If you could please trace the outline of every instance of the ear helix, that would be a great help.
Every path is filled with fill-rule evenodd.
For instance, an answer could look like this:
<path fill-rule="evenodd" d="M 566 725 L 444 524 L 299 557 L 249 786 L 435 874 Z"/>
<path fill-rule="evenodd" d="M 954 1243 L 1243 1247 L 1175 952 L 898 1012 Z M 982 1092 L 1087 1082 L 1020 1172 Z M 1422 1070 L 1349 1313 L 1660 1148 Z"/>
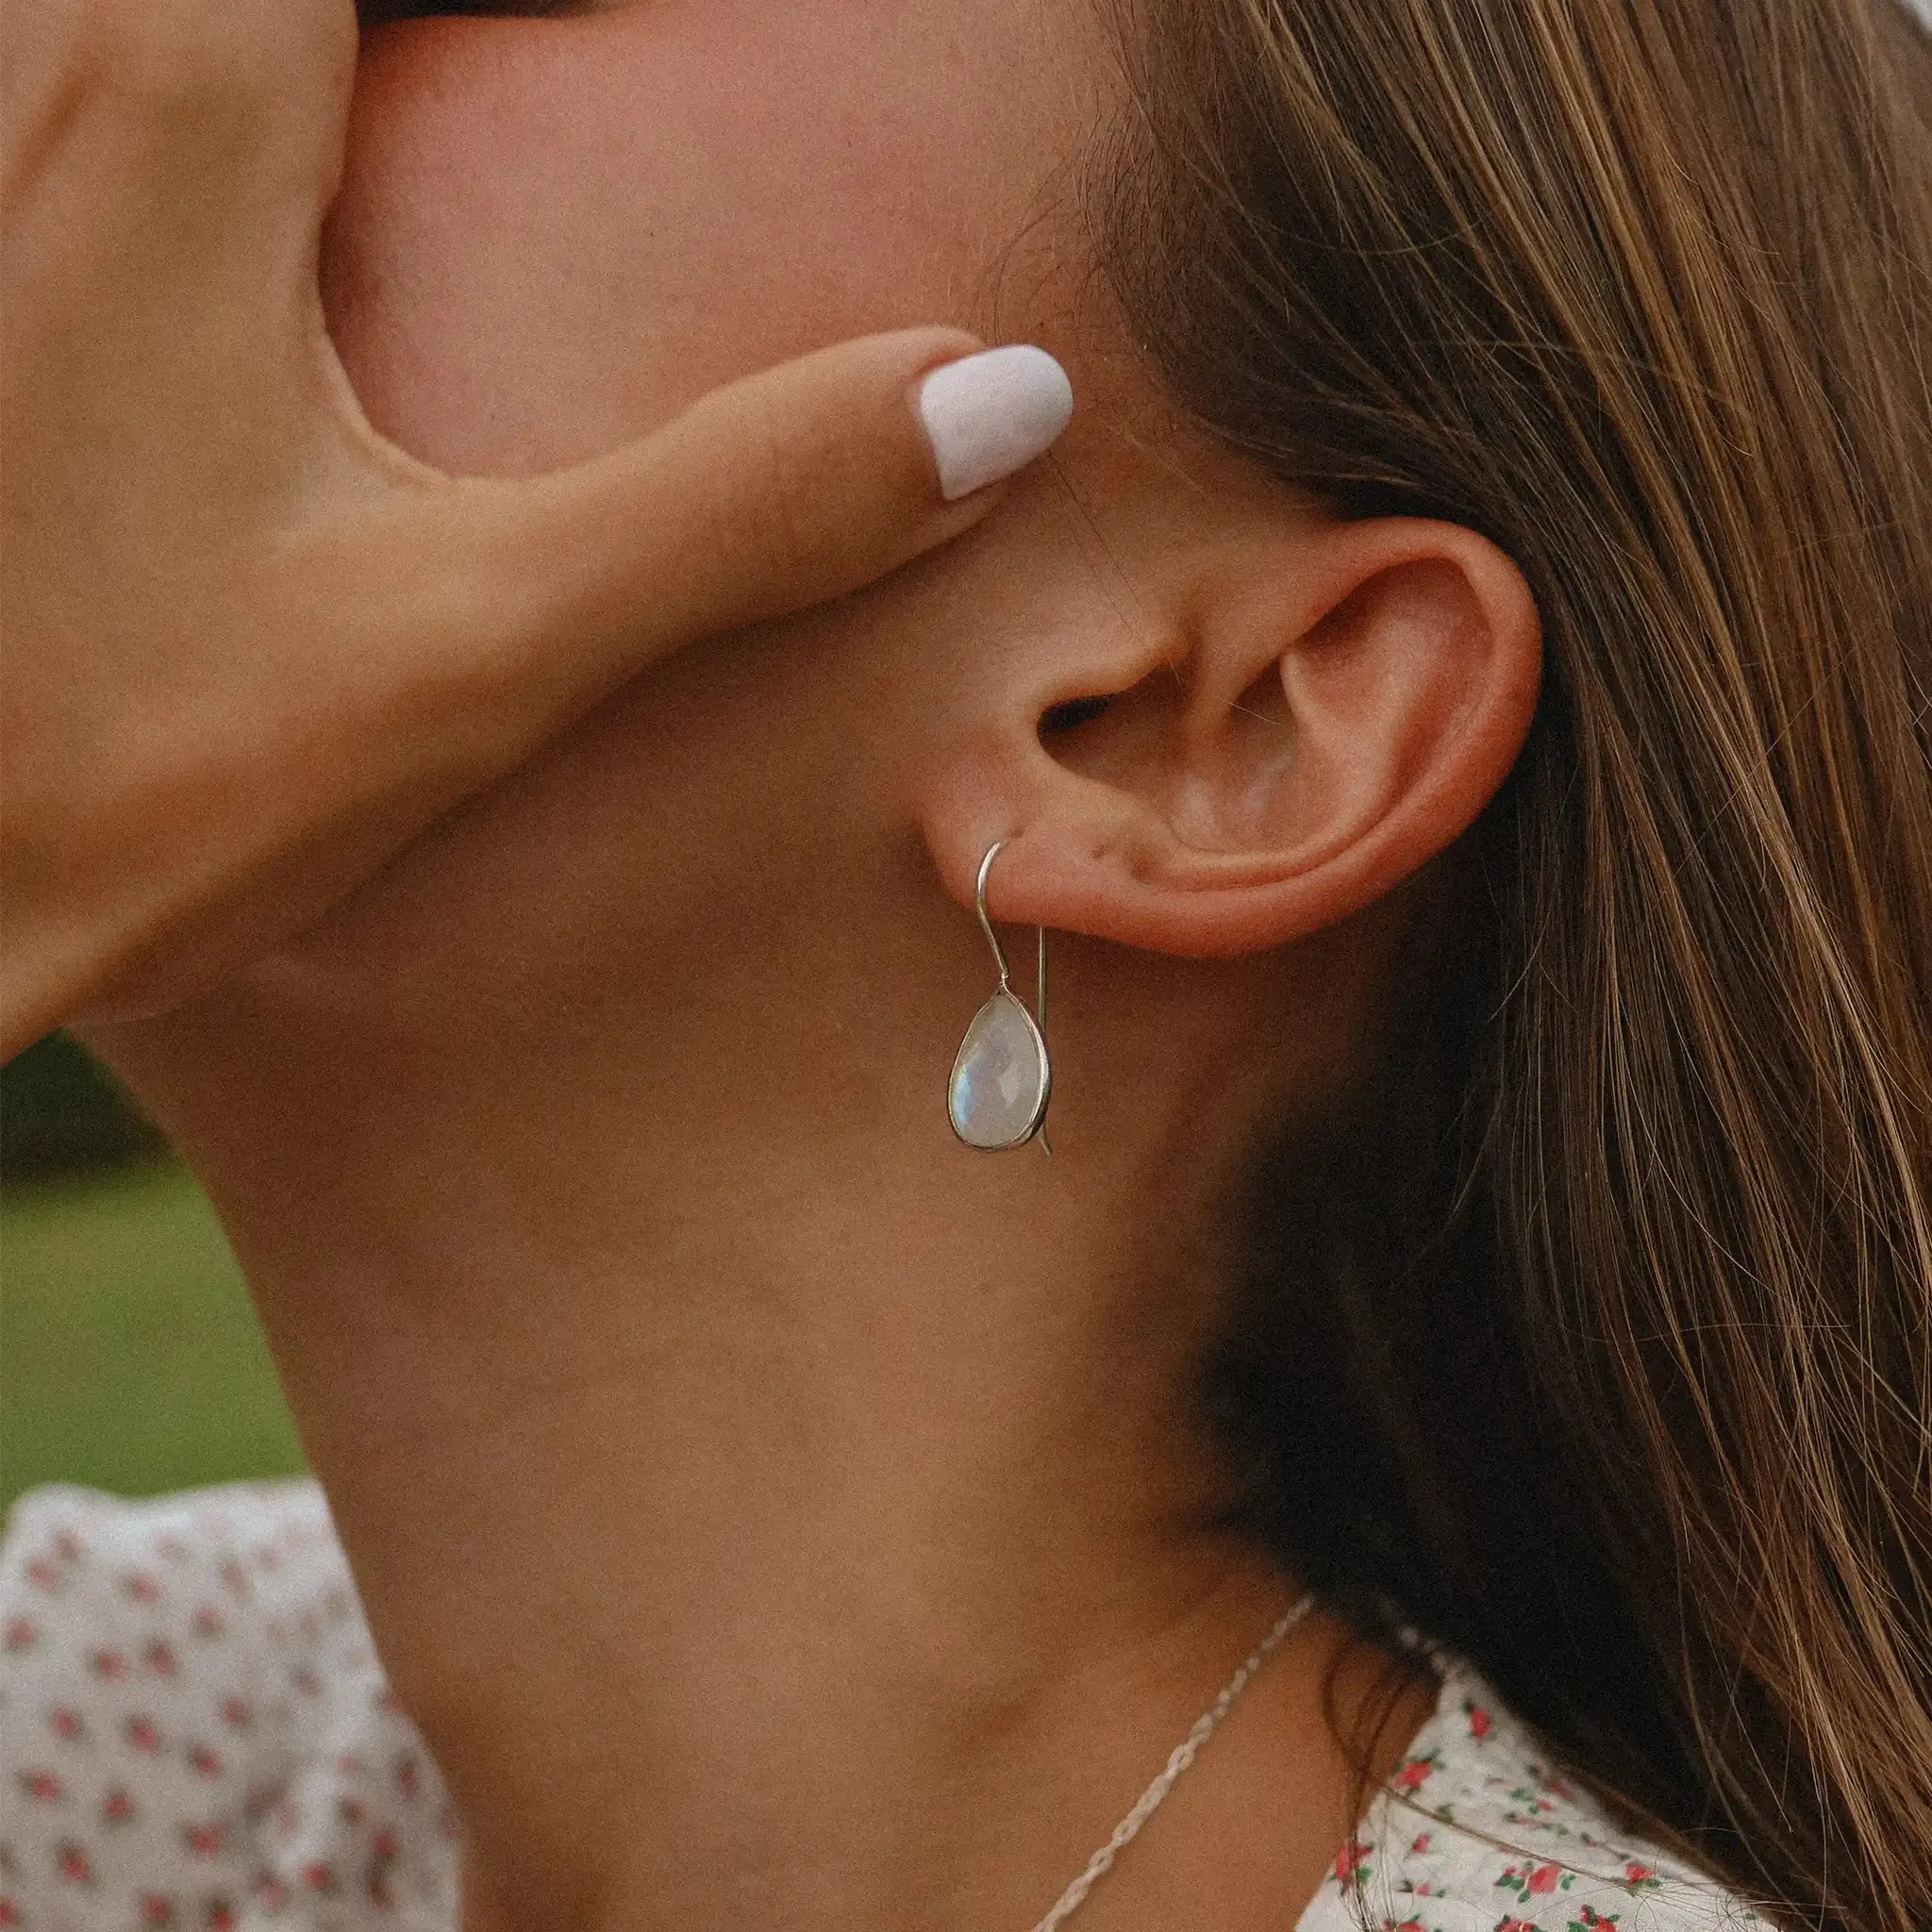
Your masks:
<path fill-rule="evenodd" d="M 987 909 L 987 882 L 992 863 L 1006 841 L 1000 840 L 988 848 L 978 870 L 975 888 L 976 911 L 997 965 L 999 986 L 970 1024 L 955 1060 L 948 1091 L 948 1113 L 955 1135 L 967 1145 L 988 1151 L 1006 1151 L 1038 1138 L 1044 1152 L 1052 1152 L 1043 1128 L 1051 1091 L 1051 1066 L 1043 1033 L 1046 1007 L 1047 978 L 1044 927 L 1038 928 L 1037 1019 L 1011 990 L 1008 965 Z"/>

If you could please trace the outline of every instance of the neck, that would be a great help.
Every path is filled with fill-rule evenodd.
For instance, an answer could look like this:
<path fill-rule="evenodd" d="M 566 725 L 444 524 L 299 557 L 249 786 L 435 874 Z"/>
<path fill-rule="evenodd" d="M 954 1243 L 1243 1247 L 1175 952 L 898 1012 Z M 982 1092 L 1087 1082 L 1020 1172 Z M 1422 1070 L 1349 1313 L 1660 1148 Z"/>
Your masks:
<path fill-rule="evenodd" d="M 554 1024 L 528 1066 L 500 1026 L 496 1057 L 330 1014 L 307 982 L 268 972 L 216 1008 L 108 1043 L 204 1175 L 250 1277 L 313 1465 L 325 1485 L 387 1668 L 448 1776 L 466 1827 L 473 1925 L 1024 1928 L 1037 1921 L 1299 1590 L 1244 1544 L 1205 1526 L 1220 1484 L 1188 1408 L 1192 1366 L 1216 1317 L 1216 1244 L 1174 1237 L 1210 1224 L 1229 1163 L 1179 1104 L 1131 1127 L 1056 1107 L 1056 1154 L 973 1155 L 951 1144 L 936 1095 L 947 1050 L 884 1056 L 873 1077 L 917 1091 L 934 1133 L 891 1097 L 767 1087 L 753 1103 L 722 1046 L 708 1057 L 718 1081 L 641 1106 L 642 1070 L 614 1065 L 608 1032 L 579 1064 Z M 1094 1932 L 1223 1912 L 1228 1921 L 1291 1924 L 1352 1824 L 1357 1785 L 1322 1707 L 1345 1633 L 1320 1614 L 1297 1628 L 1081 1919 Z M 1245 1062 L 1183 1039 L 1172 1050 L 1226 1101 Z M 1342 1729 L 1374 1674 L 1361 1659 L 1340 1677 Z M 1382 1768 L 1424 1714 L 1412 1698 L 1383 1735 Z"/>

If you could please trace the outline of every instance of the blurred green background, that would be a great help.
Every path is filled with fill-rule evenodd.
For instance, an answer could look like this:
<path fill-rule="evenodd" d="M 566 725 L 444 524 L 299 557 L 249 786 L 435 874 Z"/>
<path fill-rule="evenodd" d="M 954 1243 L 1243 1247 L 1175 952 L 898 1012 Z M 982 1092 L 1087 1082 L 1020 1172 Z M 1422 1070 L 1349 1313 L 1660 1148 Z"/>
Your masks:
<path fill-rule="evenodd" d="M 224 1480 L 299 1472 L 302 1458 L 265 1345 L 225 1241 L 199 1188 L 104 1072 L 74 1041 L 57 1033 L 0 1068 L 0 1512 L 23 1490 L 52 1479 L 80 1482 L 136 1496 Z"/>

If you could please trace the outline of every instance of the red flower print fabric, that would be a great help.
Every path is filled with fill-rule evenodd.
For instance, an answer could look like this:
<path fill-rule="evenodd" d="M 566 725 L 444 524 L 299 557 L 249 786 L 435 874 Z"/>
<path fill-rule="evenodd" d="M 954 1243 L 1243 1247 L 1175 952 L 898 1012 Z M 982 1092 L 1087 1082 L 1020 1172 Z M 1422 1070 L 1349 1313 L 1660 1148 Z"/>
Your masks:
<path fill-rule="evenodd" d="M 459 1858 L 447 1798 L 420 1737 L 389 1695 L 321 1491 L 311 1482 L 231 1486 L 136 1504 L 69 1487 L 35 1491 L 15 1505 L 0 1552 L 0 1926 L 7 1932 L 456 1932 Z"/>
<path fill-rule="evenodd" d="M 1553 1768 L 1545 1748 L 1467 1664 L 1438 1655 L 1441 1688 L 1436 1710 L 1382 1790 L 1300 1921 L 1298 1932 L 1773 1932 L 1768 1922 L 1707 1877 L 1617 1827 L 1602 1807 Z"/>
<path fill-rule="evenodd" d="M 459 1849 L 445 1790 L 420 1736 L 389 1692 L 319 1487 L 298 1482 L 231 1486 L 136 1504 L 65 1486 L 33 1492 L 17 1503 L 0 1551 L 0 1932 L 458 1932 Z M 1707 1879 L 1627 1836 L 1552 1768 L 1541 1746 L 1468 1668 L 1443 1658 L 1438 1708 L 1332 1865 L 1297 1932 L 1721 1932 L 1767 1924 Z"/>

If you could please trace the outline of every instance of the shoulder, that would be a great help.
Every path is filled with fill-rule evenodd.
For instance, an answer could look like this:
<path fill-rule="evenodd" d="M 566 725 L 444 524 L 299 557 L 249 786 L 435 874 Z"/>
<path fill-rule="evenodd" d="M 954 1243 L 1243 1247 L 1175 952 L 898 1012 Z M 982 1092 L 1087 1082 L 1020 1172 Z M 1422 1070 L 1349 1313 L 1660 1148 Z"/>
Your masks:
<path fill-rule="evenodd" d="M 311 1482 L 233 1485 L 135 1503 L 66 1485 L 30 1492 L 16 1504 L 0 1544 L 0 1779 L 7 1823 L 0 1826 L 0 1923 L 50 1928 L 152 1924 L 239 1925 L 249 1911 L 290 1909 L 291 1925 L 356 1926 L 369 1911 L 400 1929 L 454 1924 L 456 1861 L 445 1796 L 420 1738 L 389 1693 L 321 1490 Z"/>
<path fill-rule="evenodd" d="M 1564 1778 L 1541 1742 L 1467 1666 L 1446 1659 L 1437 1708 L 1341 1854 L 1299 1925 L 1303 1932 L 1774 1932 L 1770 1923 L 1709 1876 L 1621 1827 L 1591 1794 Z"/>

